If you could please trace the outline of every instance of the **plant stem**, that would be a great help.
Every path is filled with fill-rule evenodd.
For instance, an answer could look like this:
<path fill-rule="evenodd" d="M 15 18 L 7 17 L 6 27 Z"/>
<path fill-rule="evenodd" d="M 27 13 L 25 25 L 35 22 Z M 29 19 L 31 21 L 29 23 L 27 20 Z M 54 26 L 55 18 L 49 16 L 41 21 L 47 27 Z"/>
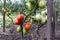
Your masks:
<path fill-rule="evenodd" d="M 2 9 L 3 19 L 3 32 L 5 32 L 5 14 Z M 5 7 L 6 0 L 3 0 L 4 4 L 3 6 Z"/>
<path fill-rule="evenodd" d="M 39 30 L 38 32 L 39 28 L 39 24 L 38 22 L 37 29 L 37 34 L 39 34 Z"/>
<path fill-rule="evenodd" d="M 23 20 L 21 24 L 22 25 L 20 25 L 22 33 L 22 40 L 23 40 Z"/>

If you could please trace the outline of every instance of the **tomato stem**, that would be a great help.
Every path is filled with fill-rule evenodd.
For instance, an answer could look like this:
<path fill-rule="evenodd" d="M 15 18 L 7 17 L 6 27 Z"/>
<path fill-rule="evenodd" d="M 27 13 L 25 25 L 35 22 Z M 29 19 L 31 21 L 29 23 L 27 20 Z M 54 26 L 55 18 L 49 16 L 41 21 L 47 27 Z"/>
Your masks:
<path fill-rule="evenodd" d="M 3 19 L 3 32 L 5 32 L 5 14 L 2 9 Z M 5 6 L 6 0 L 3 0 L 4 4 L 4 8 Z"/>
<path fill-rule="evenodd" d="M 23 40 L 23 20 L 21 24 L 22 25 L 20 25 L 22 33 L 22 40 Z"/>

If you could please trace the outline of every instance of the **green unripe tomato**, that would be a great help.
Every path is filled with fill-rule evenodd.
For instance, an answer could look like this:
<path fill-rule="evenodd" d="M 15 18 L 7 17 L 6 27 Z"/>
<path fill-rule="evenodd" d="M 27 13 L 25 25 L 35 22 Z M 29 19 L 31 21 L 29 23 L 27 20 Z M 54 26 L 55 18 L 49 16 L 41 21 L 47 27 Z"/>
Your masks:
<path fill-rule="evenodd" d="M 16 30 L 18 31 L 16 32 L 21 32 L 21 27 L 19 25 Z"/>
<path fill-rule="evenodd" d="M 46 16 L 45 13 L 46 15 L 45 11 L 41 11 L 41 15 L 44 16 Z"/>
<path fill-rule="evenodd" d="M 34 9 L 34 5 L 29 2 L 26 3 L 28 10 L 33 10 Z"/>
<path fill-rule="evenodd" d="M 36 20 L 35 16 L 31 16 L 31 21 L 30 19 L 31 23 L 35 23 L 36 21 Z"/>
<path fill-rule="evenodd" d="M 38 6 L 43 9 L 46 5 L 46 2 L 42 0 L 38 3 Z"/>
<path fill-rule="evenodd" d="M 26 35 L 30 32 L 28 31 L 26 31 L 24 27 L 23 30 L 23 34 Z"/>
<path fill-rule="evenodd" d="M 45 17 L 42 17 L 41 24 L 44 24 L 46 21 Z"/>
<path fill-rule="evenodd" d="M 42 15 L 38 14 L 37 13 L 35 17 L 37 21 L 42 19 Z"/>

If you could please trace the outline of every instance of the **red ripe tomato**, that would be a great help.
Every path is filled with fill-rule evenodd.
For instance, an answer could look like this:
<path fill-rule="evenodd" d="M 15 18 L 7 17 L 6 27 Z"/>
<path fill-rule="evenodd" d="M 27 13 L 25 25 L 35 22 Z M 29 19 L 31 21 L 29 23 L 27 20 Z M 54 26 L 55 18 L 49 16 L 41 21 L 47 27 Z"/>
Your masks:
<path fill-rule="evenodd" d="M 25 30 L 29 31 L 31 27 L 31 24 L 28 22 L 25 26 Z"/>
<path fill-rule="evenodd" d="M 21 22 L 22 21 L 24 20 L 24 15 L 23 14 L 19 14 L 17 17 L 17 20 Z"/>
<path fill-rule="evenodd" d="M 16 18 L 15 23 L 16 25 L 20 25 L 20 23 Z"/>

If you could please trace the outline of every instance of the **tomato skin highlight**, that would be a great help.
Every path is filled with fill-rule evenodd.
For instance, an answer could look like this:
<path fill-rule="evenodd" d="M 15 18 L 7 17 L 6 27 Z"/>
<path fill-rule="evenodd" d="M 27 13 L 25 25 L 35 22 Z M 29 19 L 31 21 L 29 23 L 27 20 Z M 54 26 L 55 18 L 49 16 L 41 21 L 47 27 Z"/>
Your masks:
<path fill-rule="evenodd" d="M 17 20 L 21 22 L 22 21 L 24 20 L 24 15 L 23 14 L 19 14 L 17 17 Z"/>

